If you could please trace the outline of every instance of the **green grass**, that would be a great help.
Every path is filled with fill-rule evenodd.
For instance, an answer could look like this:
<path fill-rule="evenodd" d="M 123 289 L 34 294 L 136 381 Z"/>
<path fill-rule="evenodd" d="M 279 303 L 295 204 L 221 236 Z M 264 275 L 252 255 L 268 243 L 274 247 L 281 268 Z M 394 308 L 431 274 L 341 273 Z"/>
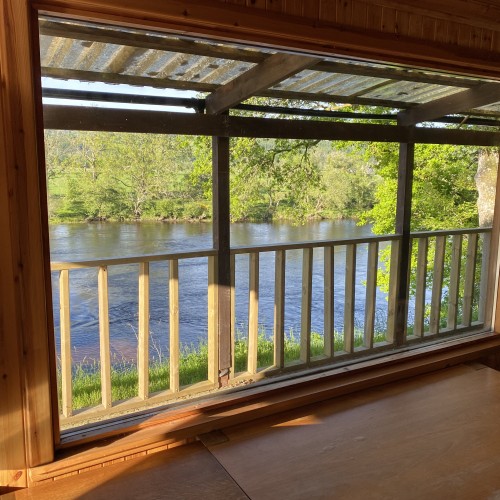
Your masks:
<path fill-rule="evenodd" d="M 73 386 L 73 410 L 95 406 L 101 403 L 100 363 L 96 360 L 85 360 L 74 365 L 72 382 Z M 181 349 L 179 373 L 181 387 L 207 380 L 208 376 L 208 348 L 206 344 L 185 346 Z M 138 373 L 134 361 L 114 359 L 112 363 L 111 379 L 112 395 L 112 401 L 118 401 L 137 396 L 138 392 Z M 149 367 L 149 392 L 153 393 L 169 389 L 169 360 L 153 360 Z M 274 342 L 262 333 L 259 335 L 257 359 L 258 368 L 265 368 L 273 365 L 274 359 Z M 236 335 L 234 360 L 236 373 L 247 371 L 248 347 L 247 341 L 240 335 Z M 291 332 L 285 338 L 285 363 L 289 363 L 300 359 L 300 337 Z M 311 357 L 323 355 L 324 347 L 323 336 L 317 333 L 311 333 Z M 338 352 L 343 350 L 344 346 L 342 335 L 336 332 L 334 342 L 334 350 Z M 362 334 L 356 331 L 355 338 L 355 347 L 361 346 L 363 341 Z M 374 341 L 379 342 L 385 340 L 385 333 L 376 333 Z M 61 398 L 60 384 L 61 374 L 58 369 L 58 376 L 59 398 Z"/>

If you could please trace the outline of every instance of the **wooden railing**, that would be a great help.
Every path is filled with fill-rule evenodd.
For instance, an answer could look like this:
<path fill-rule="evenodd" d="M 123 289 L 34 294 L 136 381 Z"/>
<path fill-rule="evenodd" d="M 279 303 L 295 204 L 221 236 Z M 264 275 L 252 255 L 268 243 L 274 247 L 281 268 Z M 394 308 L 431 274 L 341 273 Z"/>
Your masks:
<path fill-rule="evenodd" d="M 233 364 L 230 374 L 232 380 L 264 378 L 273 374 L 345 360 L 395 347 L 395 290 L 398 272 L 396 254 L 402 239 L 397 234 L 342 240 L 239 247 L 231 249 L 231 345 Z M 51 270 L 59 273 L 61 408 L 63 421 L 71 422 L 83 418 L 82 413 L 73 411 L 70 286 L 71 270 L 86 268 L 97 269 L 97 289 L 99 316 L 101 405 L 83 412 L 86 419 L 90 411 L 95 415 L 108 415 L 112 412 L 138 408 L 218 388 L 218 298 L 216 278 L 216 250 L 207 250 L 159 255 L 74 262 L 53 262 Z M 488 327 L 488 314 L 485 308 L 488 289 L 490 228 L 412 233 L 410 246 L 415 265 L 411 281 L 410 304 L 414 316 L 407 319 L 406 343 Z M 110 266 L 133 264 L 138 266 L 137 397 L 115 403 L 112 399 L 109 310 L 108 270 Z M 181 344 L 179 322 L 179 261 L 206 257 L 208 267 L 207 300 L 208 350 L 208 371 L 206 380 L 187 387 L 181 386 L 179 374 Z M 169 317 L 169 389 L 152 395 L 149 390 L 150 348 L 149 315 L 150 263 L 168 261 Z M 273 325 L 262 325 L 259 319 L 260 265 L 263 259 L 273 259 L 274 273 L 274 304 Z M 239 285 L 237 267 L 246 261 L 243 255 L 248 255 L 248 316 L 243 331 L 238 327 L 241 338 L 237 338 L 235 299 Z M 300 338 L 291 343 L 285 319 L 286 292 L 292 289 L 300 289 Z M 313 270 L 319 273 L 322 283 L 322 328 L 316 329 L 312 327 L 313 287 Z M 299 279 L 287 273 L 287 264 L 294 251 L 301 251 L 301 271 Z M 272 362 L 263 365 L 259 358 L 259 347 L 263 342 L 272 343 Z M 235 343 L 246 349 L 246 366 L 238 371 L 235 367 Z M 376 322 L 376 314 L 380 314 L 380 285 L 383 280 L 387 291 L 382 313 L 382 326 Z M 363 295 L 360 299 L 360 283 L 364 284 Z M 289 348 L 295 345 L 295 357 Z M 343 310 L 339 318 L 335 311 Z"/>

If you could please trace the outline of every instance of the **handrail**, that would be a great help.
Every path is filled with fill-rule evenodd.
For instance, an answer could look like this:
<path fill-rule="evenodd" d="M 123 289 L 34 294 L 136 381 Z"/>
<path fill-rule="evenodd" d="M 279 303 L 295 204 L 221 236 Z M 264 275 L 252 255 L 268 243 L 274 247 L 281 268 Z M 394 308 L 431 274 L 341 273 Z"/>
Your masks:
<path fill-rule="evenodd" d="M 230 347 L 235 360 L 235 301 L 237 254 L 248 256 L 248 334 L 246 342 L 246 370 L 237 372 L 234 362 L 229 374 L 230 380 L 257 380 L 271 374 L 297 370 L 395 347 L 394 321 L 398 298 L 395 293 L 399 270 L 394 259 L 402 238 L 399 233 L 352 238 L 232 247 L 231 252 L 231 329 L 233 333 Z M 61 357 L 61 410 L 63 419 L 77 422 L 80 417 L 73 407 L 70 299 L 70 270 L 95 268 L 98 272 L 97 293 L 99 309 L 99 350 L 101 405 L 92 408 L 98 412 L 109 414 L 120 406 L 112 397 L 108 274 L 109 266 L 138 264 L 137 343 L 137 389 L 133 404 L 140 406 L 217 388 L 219 377 L 219 343 L 217 263 L 217 249 L 206 249 L 183 252 L 51 263 L 51 270 L 59 273 L 59 290 Z M 414 308 L 414 321 L 411 335 L 407 334 L 407 342 L 468 331 L 486 326 L 484 297 L 488 287 L 487 267 L 491 227 L 411 232 L 417 266 L 415 275 Z M 181 383 L 179 260 L 207 257 L 207 373 L 205 381 L 188 386 Z M 159 393 L 150 393 L 149 385 L 150 365 L 149 353 L 150 263 L 163 261 L 168 264 L 169 330 L 168 389 Z M 273 358 L 270 365 L 260 366 L 259 290 L 260 261 L 264 264 L 270 258 L 274 267 L 274 310 L 272 342 Z M 380 260 L 381 243 L 391 243 L 391 258 L 386 270 L 389 274 L 389 291 L 385 316 L 387 328 L 382 334 L 376 330 L 377 286 L 378 275 L 381 271 Z M 287 289 L 300 290 L 300 343 L 294 352 L 285 349 L 285 298 Z M 317 345 L 317 332 L 312 331 L 313 266 L 316 277 L 319 265 L 322 278 L 323 294 L 323 345 Z M 287 276 L 287 251 L 302 250 L 302 276 Z M 444 287 L 448 288 L 448 309 L 446 315 L 440 314 Z M 362 327 L 354 323 L 360 302 L 364 303 Z M 445 281 L 445 255 L 450 257 L 450 275 Z M 313 258 L 314 248 L 324 249 L 322 259 Z M 340 330 L 334 327 L 334 316 L 341 313 Z M 345 255 L 334 252 L 335 247 L 345 247 Z M 357 288 L 361 279 L 365 284 L 364 291 Z M 429 303 L 432 307 L 430 317 L 425 314 Z M 339 271 L 337 258 L 346 267 Z M 427 265 L 433 259 L 432 274 Z"/>
<path fill-rule="evenodd" d="M 185 252 L 172 252 L 164 254 L 156 254 L 136 256 L 112 258 L 106 259 L 98 259 L 77 261 L 65 262 L 51 262 L 51 271 L 57 271 L 105 266 L 146 263 L 173 260 L 208 257 L 216 255 L 217 251 L 214 249 L 207 249 L 205 250 L 196 250 Z"/>

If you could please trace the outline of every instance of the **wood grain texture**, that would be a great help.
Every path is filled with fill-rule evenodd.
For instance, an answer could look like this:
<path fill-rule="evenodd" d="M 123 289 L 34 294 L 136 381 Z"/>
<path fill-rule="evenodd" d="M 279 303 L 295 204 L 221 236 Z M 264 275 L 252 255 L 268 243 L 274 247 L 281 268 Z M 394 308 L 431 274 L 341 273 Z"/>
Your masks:
<path fill-rule="evenodd" d="M 271 385 L 267 384 L 260 387 L 245 388 L 245 392 L 221 393 L 203 402 L 198 402 L 147 418 L 139 415 L 130 416 L 128 424 L 129 434 L 123 436 L 123 427 L 117 424 L 98 428 L 89 428 L 75 432 L 73 437 L 65 443 L 66 449 L 60 455 L 57 461 L 31 469 L 30 476 L 33 482 L 38 482 L 146 450 L 171 444 L 183 439 L 294 408 L 333 397 L 418 375 L 471 360 L 478 359 L 495 352 L 500 347 L 500 336 L 492 334 L 482 334 L 477 336 L 448 341 L 444 344 L 432 345 L 386 356 L 383 360 L 373 359 L 329 370 L 319 377 L 315 374 L 305 375 L 299 379 L 286 379 Z M 78 449 L 72 448 L 77 442 L 83 445 Z"/>
<path fill-rule="evenodd" d="M 474 498 L 493 498 L 500 487 L 499 465 L 500 436 L 496 430 L 500 408 L 500 373 L 487 368 L 477 370 L 462 365 L 454 368 L 388 385 L 273 417 L 225 430 L 228 441 L 208 447 L 218 460 L 251 498 L 266 499 L 286 498 L 291 499 L 315 498 L 356 499 L 404 498 L 408 499 L 441 498 L 467 499 Z M 393 472 L 398 465 L 398 474 Z"/>
<path fill-rule="evenodd" d="M 222 499 L 235 500 L 248 498 L 218 462 L 201 443 L 194 443 L 151 455 L 144 455 L 112 465 L 97 468 L 91 471 L 62 479 L 12 494 L 11 499 L 63 500 L 84 499 L 100 500 L 121 499 L 151 500 L 168 499 L 187 499 L 203 498 L 209 500 L 218 500 Z"/>
<path fill-rule="evenodd" d="M 1 0 L 0 5 L 0 50 L 1 72 L 0 99 L 1 103 L 0 130 L 3 145 L 0 160 L 2 208 L 9 220 L 2 220 L 2 247 L 8 246 L 5 264 L 11 270 L 2 270 L 2 300 L 13 309 L 5 312 L 5 321 L 12 329 L 6 332 L 7 336 L 17 338 L 4 341 L 7 350 L 1 353 L 9 359 L 5 368 L 12 379 L 12 388 L 7 391 L 10 405 L 6 417 L 10 422 L 11 429 L 7 434 L 10 441 L 17 435 L 19 450 L 8 452 L 8 462 L 26 447 L 26 459 L 29 465 L 45 463 L 53 459 L 54 438 L 52 392 L 50 385 L 49 349 L 52 323 L 46 306 L 51 304 L 46 274 L 49 268 L 46 210 L 46 199 L 44 189 L 43 145 L 38 140 L 40 122 L 35 91 L 39 97 L 39 84 L 33 75 L 37 62 L 36 50 L 32 50 L 33 37 L 29 2 L 25 0 Z M 22 409 L 18 397 L 24 397 L 24 423 L 18 412 Z M 24 391 L 15 383 L 20 375 L 24 381 Z M 21 374 L 15 374 L 12 369 L 21 370 Z M 19 393 L 14 399 L 11 390 Z M 6 465 L 6 470 L 17 468 Z M 24 432 L 26 445 L 22 444 Z M 13 323 L 12 315 L 18 318 Z"/>
<path fill-rule="evenodd" d="M 108 275 L 108 270 L 106 266 L 100 266 L 98 273 L 98 298 L 99 320 L 99 344 L 100 360 L 101 382 L 101 397 L 102 405 L 106 410 L 112 406 L 111 377 L 110 342 L 109 319 L 109 298 Z"/>
<path fill-rule="evenodd" d="M 467 73 L 498 74 L 499 53 L 471 47 L 470 38 L 465 39 L 459 38 L 460 48 L 452 43 L 437 43 L 436 38 L 436 19 L 443 18 L 452 25 L 485 27 L 495 35 L 499 25 L 482 9 L 466 7 L 467 2 L 460 2 L 459 12 L 467 12 L 456 17 L 456 8 L 448 4 L 442 8 L 435 8 L 436 2 L 427 1 L 424 8 L 420 5 L 407 5 L 402 9 L 397 1 L 370 2 L 367 7 L 376 7 L 380 12 L 368 12 L 366 29 L 352 28 L 352 16 L 354 2 L 340 2 L 322 1 L 316 12 L 315 4 L 311 10 L 313 18 L 304 8 L 304 16 L 298 17 L 296 7 L 288 13 L 285 2 L 268 2 L 267 10 L 258 2 L 242 5 L 204 0 L 186 2 L 178 0 L 159 3 L 154 0 L 124 0 L 118 5 L 105 0 L 39 0 L 33 3 L 44 10 L 138 26 L 174 30 L 187 34 L 195 34 L 238 41 L 249 41 L 280 46 L 320 54 L 340 54 L 436 68 Z M 384 9 L 412 14 L 408 27 L 415 26 L 415 30 L 407 33 L 382 32 Z M 337 19 L 342 19 L 345 24 L 339 24 Z"/>

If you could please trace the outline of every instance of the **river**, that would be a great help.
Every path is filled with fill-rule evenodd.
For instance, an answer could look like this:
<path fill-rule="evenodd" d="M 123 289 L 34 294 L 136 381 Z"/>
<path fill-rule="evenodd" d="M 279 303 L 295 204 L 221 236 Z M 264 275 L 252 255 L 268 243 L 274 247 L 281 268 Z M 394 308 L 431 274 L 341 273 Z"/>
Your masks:
<path fill-rule="evenodd" d="M 50 228 L 51 261 L 70 261 L 133 256 L 212 248 L 212 227 L 210 223 L 161 223 L 157 222 L 123 223 L 98 223 L 54 224 Z M 135 359 L 137 346 L 138 301 L 137 264 L 109 267 L 109 307 L 111 348 L 115 361 Z M 357 226 L 353 221 L 318 221 L 300 225 L 285 223 L 239 223 L 231 225 L 231 240 L 233 246 L 354 238 L 372 235 L 370 226 Z M 73 358 L 78 361 L 98 358 L 99 334 L 96 269 L 70 271 L 71 335 Z M 207 339 L 207 258 L 180 261 L 179 268 L 181 343 L 185 345 L 196 344 Z M 166 263 L 151 263 L 150 310 L 151 352 L 152 356 L 165 355 L 168 350 L 168 271 Z M 300 335 L 300 317 L 302 252 L 287 251 L 285 311 L 285 331 Z M 260 254 L 260 271 L 259 322 L 268 336 L 272 332 L 274 295 L 274 252 Z M 236 328 L 242 335 L 246 334 L 248 319 L 248 255 L 238 255 L 236 261 Z M 323 251 L 315 248 L 313 267 L 312 331 L 323 332 Z M 335 328 L 342 330 L 345 256 L 345 247 L 335 248 Z M 363 322 L 366 272 L 367 245 L 359 245 L 357 254 L 356 295 L 356 324 L 361 327 Z M 52 273 L 56 344 L 60 348 L 58 278 L 57 273 Z M 387 303 L 385 293 L 377 291 L 377 326 L 384 329 L 386 319 Z"/>

